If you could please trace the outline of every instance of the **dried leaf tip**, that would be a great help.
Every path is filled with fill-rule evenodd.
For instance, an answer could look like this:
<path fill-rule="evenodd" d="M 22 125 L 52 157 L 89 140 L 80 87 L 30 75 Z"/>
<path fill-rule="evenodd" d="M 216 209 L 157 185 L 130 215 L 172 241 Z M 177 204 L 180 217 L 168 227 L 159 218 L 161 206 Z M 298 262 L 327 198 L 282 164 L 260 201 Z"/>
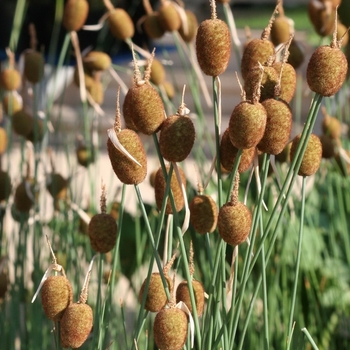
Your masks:
<path fill-rule="evenodd" d="M 107 196 L 106 187 L 106 186 L 102 179 L 101 182 L 101 190 L 100 203 L 100 207 L 101 213 L 106 213 L 107 211 L 107 206 L 106 201 L 107 203 L 106 196 Z"/>
<path fill-rule="evenodd" d="M 236 78 L 239 86 L 240 88 L 241 93 L 240 96 L 241 94 L 241 99 L 242 101 L 246 101 L 246 93 L 244 89 L 243 88 L 238 75 L 237 71 L 235 71 Z"/>
<path fill-rule="evenodd" d="M 151 75 L 152 65 L 155 55 L 155 48 L 154 48 L 151 54 L 151 55 L 147 60 L 147 65 L 144 76 L 144 80 L 145 82 L 149 82 Z"/>
<path fill-rule="evenodd" d="M 30 23 L 28 27 L 29 34 L 30 38 L 30 45 L 31 49 L 35 51 L 37 46 L 37 37 L 35 25 L 32 23 Z"/>
<path fill-rule="evenodd" d="M 275 17 L 278 13 L 279 8 L 281 1 L 278 1 L 274 10 L 270 18 L 269 22 L 267 26 L 263 31 L 261 36 L 261 40 L 267 40 L 270 35 L 272 26 L 275 20 Z"/>
<path fill-rule="evenodd" d="M 77 303 L 84 304 L 86 303 L 88 296 L 88 287 L 91 275 L 92 268 L 95 257 L 96 259 L 97 254 L 95 254 L 92 259 L 90 263 L 88 271 L 84 282 L 83 287 L 80 294 L 79 299 Z"/>
<path fill-rule="evenodd" d="M 239 195 L 239 191 L 240 175 L 238 171 L 236 173 L 234 187 L 231 196 L 231 202 L 235 207 L 238 203 Z"/>
<path fill-rule="evenodd" d="M 134 84 L 137 85 L 141 86 L 142 85 L 145 83 L 142 79 L 141 76 L 141 74 L 136 57 L 133 45 L 131 42 L 131 48 L 133 60 L 134 76 Z"/>
<path fill-rule="evenodd" d="M 185 115 L 189 114 L 190 110 L 187 108 L 185 103 L 184 102 L 184 98 L 186 85 L 184 85 L 183 90 L 182 96 L 182 100 L 180 105 L 177 111 L 177 115 L 181 116 L 185 116 Z"/>
<path fill-rule="evenodd" d="M 120 86 L 119 86 L 117 91 L 116 104 L 116 112 L 114 125 L 114 129 L 116 133 L 120 132 L 121 130 L 121 119 L 120 102 Z"/>
<path fill-rule="evenodd" d="M 191 239 L 190 244 L 189 261 L 189 270 L 191 278 L 192 280 L 195 271 L 194 260 L 194 256 L 193 243 Z"/>

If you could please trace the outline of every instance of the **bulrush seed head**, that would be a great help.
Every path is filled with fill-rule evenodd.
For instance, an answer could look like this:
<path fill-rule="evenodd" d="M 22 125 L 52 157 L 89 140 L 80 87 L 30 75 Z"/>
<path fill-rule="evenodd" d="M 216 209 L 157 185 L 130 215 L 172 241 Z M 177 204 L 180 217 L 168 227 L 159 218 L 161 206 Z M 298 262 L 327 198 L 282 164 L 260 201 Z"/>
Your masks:
<path fill-rule="evenodd" d="M 39 52 L 33 50 L 29 50 L 31 51 L 26 52 L 24 58 L 24 74 L 27 80 L 34 84 L 38 83 L 42 78 L 44 74 L 44 64 L 45 64 L 43 55 Z"/>
<path fill-rule="evenodd" d="M 336 15 L 336 11 L 333 6 L 332 1 L 314 0 L 310 0 L 308 4 L 308 12 L 309 18 L 317 34 L 323 37 L 331 35 L 334 29 L 334 23 Z"/>
<path fill-rule="evenodd" d="M 297 78 L 296 73 L 294 68 L 291 64 L 287 63 L 283 63 L 283 68 L 282 67 L 282 62 L 277 62 L 273 64 L 273 67 L 280 76 L 281 69 L 283 69 L 281 74 L 280 89 L 280 93 L 278 97 L 288 103 L 291 101 L 295 93 L 296 89 L 296 82 Z"/>
<path fill-rule="evenodd" d="M 93 312 L 90 306 L 86 304 L 82 303 L 73 303 L 66 309 L 61 320 L 60 325 L 60 336 L 61 344 L 65 349 L 70 347 L 74 349 L 79 348 L 85 341 L 89 335 L 91 331 L 93 324 Z"/>
<path fill-rule="evenodd" d="M 45 281 L 42 287 L 41 291 L 42 305 L 45 315 L 51 320 L 56 321 L 60 321 L 66 308 L 72 303 L 73 292 L 72 291 L 72 287 L 70 283 L 66 277 L 57 275 L 58 276 L 49 276 Z"/>
<path fill-rule="evenodd" d="M 111 66 L 111 59 L 109 55 L 103 52 L 99 51 L 90 51 L 83 59 L 84 66 L 89 70 L 103 71 L 107 69 Z"/>
<path fill-rule="evenodd" d="M 155 197 L 156 203 L 158 210 L 161 210 L 163 200 L 166 187 L 166 180 L 163 175 L 161 166 L 156 173 L 154 187 L 155 185 Z M 175 204 L 176 210 L 178 213 L 184 206 L 184 199 L 181 190 L 181 188 L 176 178 L 175 172 L 173 171 L 170 184 Z M 173 212 L 171 204 L 170 198 L 168 198 L 166 206 L 166 214 L 172 214 Z M 186 178 L 184 173 L 182 169 L 178 165 L 178 169 L 182 180 L 182 182 L 186 188 Z M 166 167 L 167 173 L 169 173 L 169 166 Z"/>
<path fill-rule="evenodd" d="M 135 28 L 132 20 L 130 16 L 124 9 L 120 8 L 116 8 L 110 10 L 108 18 L 109 27 L 111 32 L 113 36 L 119 40 L 125 40 L 129 39 L 133 37 L 135 32 Z"/>
<path fill-rule="evenodd" d="M 49 175 L 47 183 L 47 189 L 51 196 L 56 199 L 64 199 L 67 197 L 67 193 L 69 182 L 69 180 L 63 177 L 61 174 L 57 173 L 53 173 Z"/>
<path fill-rule="evenodd" d="M 305 57 L 305 50 L 301 42 L 298 41 L 293 38 L 290 45 L 289 50 L 290 53 L 287 62 L 292 65 L 294 69 L 295 69 L 299 68 L 304 61 Z"/>
<path fill-rule="evenodd" d="M 220 208 L 218 218 L 218 230 L 221 237 L 225 242 L 233 246 L 239 245 L 244 242 L 247 238 L 249 234 L 251 228 L 252 220 L 251 212 L 243 203 L 239 202 L 234 206 L 231 201 Z"/>
<path fill-rule="evenodd" d="M 165 31 L 161 25 L 159 20 L 159 16 L 158 12 L 153 12 L 148 14 L 147 14 L 143 23 L 142 24 L 144 30 L 148 37 L 152 39 L 157 39 L 162 37 L 165 33 Z"/>
<path fill-rule="evenodd" d="M 218 208 L 214 200 L 208 195 L 202 194 L 197 194 L 192 200 L 189 205 L 190 213 L 190 221 L 194 228 L 199 234 L 212 233 L 216 229 L 217 223 Z"/>
<path fill-rule="evenodd" d="M 154 339 L 157 347 L 163 350 L 178 350 L 182 349 L 184 345 L 187 338 L 188 321 L 186 313 L 180 309 L 175 307 L 168 308 L 163 308 L 155 317 L 153 330 L 154 332 Z"/>
<path fill-rule="evenodd" d="M 185 31 L 185 27 L 183 22 L 181 25 L 178 31 L 183 40 L 187 43 L 192 42 L 196 36 L 198 25 L 198 21 L 196 16 L 193 12 L 189 10 L 185 10 L 185 12 L 187 20 L 187 31 Z"/>
<path fill-rule="evenodd" d="M 196 304 L 196 308 L 198 317 L 199 317 L 203 314 L 205 297 L 204 296 L 204 288 L 202 284 L 198 281 L 196 280 L 192 280 L 192 285 L 194 293 Z M 181 301 L 184 302 L 190 311 L 191 315 L 193 312 L 192 305 L 187 281 L 182 281 L 178 286 L 176 290 L 176 301 L 177 303 Z"/>
<path fill-rule="evenodd" d="M 294 24 L 293 20 L 283 15 L 277 16 L 272 26 L 270 36 L 271 34 L 271 40 L 274 45 L 277 46 L 288 41 L 291 34 L 294 33 Z"/>
<path fill-rule="evenodd" d="M 229 137 L 232 143 L 236 148 L 243 149 L 248 149 L 254 147 L 259 143 L 263 136 L 265 131 L 267 116 L 267 112 L 261 103 L 252 103 L 249 101 L 241 101 L 234 109 L 231 115 L 229 123 Z"/>
<path fill-rule="evenodd" d="M 322 129 L 323 133 L 333 139 L 339 139 L 341 135 L 342 130 L 341 122 L 336 118 L 328 114 L 325 107 L 323 106 L 322 105 L 322 110 L 324 117 L 322 121 Z"/>
<path fill-rule="evenodd" d="M 298 175 L 303 176 L 310 176 L 316 173 L 320 165 L 321 160 L 322 156 L 322 144 L 318 136 L 311 134 L 306 147 L 305 153 L 302 160 L 298 173 Z M 298 134 L 293 140 L 290 152 L 291 162 L 293 159 L 300 140 L 302 134 Z"/>
<path fill-rule="evenodd" d="M 189 111 L 186 107 L 184 100 L 185 86 L 183 90 L 182 102 L 178 109 L 177 114 L 171 116 L 163 121 L 161 128 L 159 139 L 160 152 L 165 159 L 171 162 L 180 162 L 186 159 L 191 152 L 195 139 L 195 130 L 193 122 L 187 115 Z"/>
<path fill-rule="evenodd" d="M 15 113 L 21 110 L 23 105 L 22 102 L 20 95 L 10 92 L 6 94 L 5 94 L 2 101 L 2 104 L 4 112 L 9 116 L 11 116 Z"/>
<path fill-rule="evenodd" d="M 322 146 L 322 158 L 327 159 L 333 158 L 335 156 L 336 152 L 336 144 L 335 140 L 330 137 L 326 134 L 323 134 L 319 136 Z"/>
<path fill-rule="evenodd" d="M 164 82 L 166 76 L 166 72 L 164 67 L 162 63 L 158 60 L 157 59 L 153 59 L 151 67 L 151 71 L 150 80 L 153 84 L 158 85 Z"/>
<path fill-rule="evenodd" d="M 274 155 L 278 154 L 282 152 L 289 139 L 292 126 L 292 112 L 288 104 L 282 100 L 278 100 L 271 98 L 261 102 L 267 112 L 267 118 L 266 127 L 263 138 L 260 141 L 257 146 L 258 150 L 262 152 Z"/>
<path fill-rule="evenodd" d="M 0 156 L 6 151 L 8 140 L 7 134 L 6 130 L 2 127 L 0 125 Z"/>
<path fill-rule="evenodd" d="M 181 19 L 179 14 L 173 2 L 165 0 L 161 1 L 161 5 L 158 10 L 159 20 L 160 24 L 164 31 L 173 32 L 171 31 L 176 31 L 180 28 L 181 24 Z"/>
<path fill-rule="evenodd" d="M 3 201 L 7 201 L 11 193 L 12 188 L 11 179 L 8 173 L 0 169 L 0 202 Z"/>
<path fill-rule="evenodd" d="M 292 142 L 288 142 L 282 151 L 282 152 L 276 155 L 275 158 L 276 161 L 282 163 L 286 163 L 290 162 L 290 150 Z"/>
<path fill-rule="evenodd" d="M 5 69 L 0 73 L 0 84 L 3 89 L 9 91 L 17 90 L 20 87 L 21 83 L 21 76 L 19 72 L 19 71 L 14 68 L 10 67 L 9 67 Z"/>
<path fill-rule="evenodd" d="M 229 129 L 227 128 L 224 132 L 221 139 L 220 146 L 220 161 L 225 170 L 229 172 L 233 171 L 233 166 L 239 149 L 234 146 L 231 141 L 229 135 Z M 239 173 L 243 173 L 249 169 L 253 161 L 255 153 L 255 146 L 247 149 L 243 149 L 240 162 L 238 168 Z"/>
<path fill-rule="evenodd" d="M 306 78 L 310 89 L 322 96 L 331 96 L 338 92 L 346 78 L 348 67 L 346 56 L 341 50 L 341 41 L 337 41 L 336 37 L 337 29 L 333 34 L 333 39 L 330 45 L 320 46 L 315 50 L 310 59 L 307 67 Z"/>
<path fill-rule="evenodd" d="M 167 296 L 165 292 L 161 277 L 159 273 L 152 273 L 150 280 L 148 291 L 145 304 L 145 309 L 151 312 L 158 312 L 166 305 L 167 301 Z M 139 294 L 138 299 L 141 304 L 142 300 L 146 284 L 146 279 L 142 285 Z M 165 274 L 165 278 L 167 282 L 169 290 L 171 290 L 173 285 L 171 279 Z"/>
<path fill-rule="evenodd" d="M 199 65 L 204 74 L 215 77 L 223 73 L 227 68 L 230 60 L 231 50 L 231 40 L 229 28 L 225 22 L 216 17 L 215 1 L 211 1 L 212 13 L 211 19 L 203 21 L 198 28 L 196 36 L 196 54 Z"/>
<path fill-rule="evenodd" d="M 19 135 L 26 137 L 32 132 L 34 123 L 32 115 L 31 115 L 24 110 L 22 109 L 18 111 L 12 115 L 12 127 L 15 132 Z"/>
<path fill-rule="evenodd" d="M 71 31 L 77 31 L 81 29 L 85 22 L 87 18 L 89 9 L 89 3 L 85 0 L 68 0 L 65 5 L 64 10 L 62 23 L 66 30 L 70 32 Z"/>
<path fill-rule="evenodd" d="M 84 78 L 85 86 L 86 88 L 90 88 L 94 83 L 95 81 L 93 74 L 93 72 L 85 67 L 84 68 Z M 77 66 L 74 71 L 73 81 L 77 87 L 80 87 L 79 72 L 77 68 Z"/>
<path fill-rule="evenodd" d="M 127 184 L 133 184 L 133 185 L 141 183 L 147 175 L 147 156 L 139 136 L 133 130 L 125 129 L 117 133 L 117 138 L 121 144 L 131 156 L 139 162 L 139 164 L 137 164 L 127 156 L 114 146 L 114 145 L 108 137 L 107 145 L 108 153 L 114 172 L 122 183 Z"/>
<path fill-rule="evenodd" d="M 94 83 L 90 86 L 87 89 L 87 90 L 90 94 L 92 99 L 93 99 L 96 104 L 100 105 L 103 103 L 104 99 L 104 88 L 100 78 L 95 76 Z"/>
<path fill-rule="evenodd" d="M 134 55 L 134 84 L 128 91 L 125 97 L 123 108 L 123 112 L 125 120 L 132 120 L 138 131 L 149 136 L 158 130 L 164 119 L 164 106 L 161 98 L 156 90 L 150 85 L 149 80 L 150 78 L 152 61 L 154 56 L 154 50 L 152 56 L 148 63 L 145 74 L 144 80 L 141 80 L 141 75 Z"/>
<path fill-rule="evenodd" d="M 32 207 L 34 203 L 34 198 L 32 190 L 33 190 L 32 186 L 34 182 L 33 179 L 24 179 L 17 187 L 15 191 L 14 199 L 14 203 L 16 207 L 17 210 L 21 212 L 29 212 Z"/>

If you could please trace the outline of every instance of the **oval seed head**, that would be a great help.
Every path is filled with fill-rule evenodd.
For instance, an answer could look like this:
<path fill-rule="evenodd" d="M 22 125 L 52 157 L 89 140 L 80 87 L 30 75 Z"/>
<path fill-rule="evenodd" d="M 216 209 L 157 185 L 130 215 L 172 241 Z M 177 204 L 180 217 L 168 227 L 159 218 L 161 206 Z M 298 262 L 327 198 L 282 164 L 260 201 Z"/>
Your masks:
<path fill-rule="evenodd" d="M 16 207 L 16 209 L 20 212 L 29 212 L 33 205 L 34 199 L 31 192 L 29 195 L 26 188 L 31 185 L 31 187 L 28 191 L 32 191 L 32 188 L 33 180 L 28 180 L 24 179 L 17 187 L 15 191 L 14 199 L 14 203 Z"/>
<path fill-rule="evenodd" d="M 159 85 L 164 82 L 166 76 L 166 72 L 163 65 L 159 60 L 155 59 L 153 59 L 151 67 L 151 71 L 150 80 L 153 84 L 158 85 Z"/>
<path fill-rule="evenodd" d="M 261 81 L 261 89 L 260 102 L 261 102 L 269 98 L 273 98 L 275 94 L 275 87 L 277 84 L 279 79 L 279 75 L 277 71 L 272 67 L 264 66 L 264 71 L 262 76 L 261 70 L 258 66 L 250 71 L 247 76 L 244 85 L 244 89 L 246 93 L 246 99 L 252 101 L 254 97 L 253 98 L 256 88 L 257 84 Z"/>
<path fill-rule="evenodd" d="M 96 103 L 99 105 L 100 105 L 103 103 L 104 99 L 104 88 L 102 83 L 100 79 L 95 77 L 94 82 L 91 86 L 87 87 L 87 91 L 90 93 L 91 97 L 94 101 Z"/>
<path fill-rule="evenodd" d="M 20 87 L 21 83 L 21 76 L 19 72 L 19 71 L 14 68 L 10 67 L 8 67 L 1 72 L 0 77 L 0 84 L 3 89 L 7 91 L 11 91 L 16 90 Z"/>
<path fill-rule="evenodd" d="M 282 151 L 282 152 L 276 155 L 275 158 L 276 161 L 282 163 L 289 163 L 290 161 L 290 150 L 292 142 L 288 142 Z"/>
<path fill-rule="evenodd" d="M 169 308 L 163 308 L 155 317 L 153 330 L 154 332 L 154 339 L 157 347 L 163 350 L 178 350 L 182 349 L 186 341 L 187 337 L 188 322 L 186 313 L 180 309 L 175 307 Z"/>
<path fill-rule="evenodd" d="M 333 158 L 335 156 L 336 152 L 336 144 L 335 140 L 330 137 L 326 134 L 323 134 L 319 136 L 322 146 L 322 158 L 327 159 Z"/>
<path fill-rule="evenodd" d="M 229 129 L 227 128 L 223 134 L 220 144 L 220 160 L 221 164 L 226 171 L 231 172 L 233 169 L 234 163 L 239 149 L 234 146 L 231 141 L 229 135 Z M 251 147 L 253 148 L 243 149 L 242 152 L 241 159 L 238 168 L 238 173 L 243 173 L 249 169 L 253 161 L 255 153 L 255 147 Z"/>
<path fill-rule="evenodd" d="M 163 1 L 161 5 L 158 10 L 158 16 L 160 24 L 164 31 L 173 32 L 171 31 L 176 31 L 180 28 L 181 24 L 181 19 L 179 14 L 174 4 L 170 1 Z"/>
<path fill-rule="evenodd" d="M 64 276 L 49 276 L 45 281 L 42 287 L 41 291 L 42 305 L 45 315 L 51 320 L 56 321 L 60 321 L 66 309 L 72 302 L 73 293 L 72 291 L 72 287 L 68 279 Z"/>
<path fill-rule="evenodd" d="M 129 89 L 125 97 L 123 108 L 123 113 L 125 120 L 130 119 L 132 120 L 138 131 L 144 134 L 150 135 L 158 131 L 164 119 L 164 106 L 161 98 L 156 90 L 147 82 L 139 86 L 135 85 Z"/>
<path fill-rule="evenodd" d="M 83 144 L 79 144 L 76 149 L 76 155 L 78 164 L 79 164 L 84 167 L 88 167 L 89 165 L 95 161 L 95 152 L 93 146 L 92 146 L 89 150 L 87 146 Z"/>
<path fill-rule="evenodd" d="M 166 181 L 163 175 L 162 168 L 160 167 L 157 172 L 155 178 L 155 197 L 156 203 L 158 210 L 161 210 L 164 194 L 166 187 Z M 176 211 L 179 212 L 184 206 L 184 200 L 181 189 L 180 185 L 178 183 L 175 172 L 173 170 L 172 176 L 170 182 L 171 189 L 173 196 L 175 204 Z M 166 206 L 166 211 L 165 209 L 166 214 L 172 214 L 173 210 L 171 204 L 170 198 L 168 198 Z M 182 169 L 178 166 L 183 185 L 184 185 L 186 189 L 186 178 L 184 173 Z M 166 166 L 167 173 L 169 173 L 169 166 Z"/>
<path fill-rule="evenodd" d="M 308 63 L 306 75 L 308 84 L 310 89 L 322 96 L 332 96 L 341 88 L 346 78 L 348 67 L 347 60 L 345 54 L 341 51 L 340 46 L 331 44 L 318 47 L 312 55 Z"/>
<path fill-rule="evenodd" d="M 110 214 L 104 213 L 99 213 L 92 217 L 88 227 L 88 232 L 90 240 L 90 244 L 95 251 L 101 253 L 106 253 L 110 251 L 114 248 L 116 242 L 117 232 L 117 225 L 115 220 Z"/>
<path fill-rule="evenodd" d="M 69 183 L 69 180 L 63 177 L 61 174 L 57 173 L 53 173 L 49 175 L 48 181 L 46 186 L 48 191 L 53 198 L 56 199 L 65 199 L 67 196 L 68 187 Z"/>
<path fill-rule="evenodd" d="M 337 27 L 337 40 L 342 40 L 342 45 L 346 47 L 349 41 L 349 36 L 348 29 L 344 24 L 339 21 L 338 20 Z"/>
<path fill-rule="evenodd" d="M 236 148 L 242 149 L 246 149 L 254 147 L 259 143 L 263 136 L 266 128 L 267 112 L 261 103 L 252 103 L 248 101 L 241 101 L 234 109 L 231 115 L 229 123 L 229 136 L 232 143 Z"/>
<path fill-rule="evenodd" d="M 4 112 L 9 116 L 11 116 L 22 109 L 23 105 L 22 101 L 19 95 L 15 95 L 15 94 L 11 92 L 6 94 L 5 94 L 2 101 L 2 104 Z"/>
<path fill-rule="evenodd" d="M 107 148 L 112 167 L 115 173 L 121 182 L 125 184 L 131 184 L 135 185 L 141 183 L 147 175 L 147 156 L 139 136 L 133 130 L 125 129 L 117 133 L 117 137 L 119 141 L 132 157 L 140 163 L 137 164 L 118 149 L 117 149 L 108 137 Z"/>
<path fill-rule="evenodd" d="M 215 77 L 223 73 L 227 68 L 230 60 L 231 50 L 231 40 L 229 28 L 226 23 L 221 20 L 216 18 L 217 19 L 209 19 L 202 22 L 198 28 L 196 36 L 196 54 L 199 65 L 204 74 Z"/>
<path fill-rule="evenodd" d="M 26 139 L 34 144 L 38 142 L 41 142 L 44 136 L 44 125 L 43 121 L 40 117 L 36 116 L 38 117 L 33 117 L 32 123 L 33 123 L 32 129 L 29 134 L 26 135 Z"/>
<path fill-rule="evenodd" d="M 93 77 L 93 72 L 85 67 L 84 68 L 84 78 L 85 86 L 86 88 L 90 88 L 95 82 L 94 75 Z M 73 79 L 74 82 L 77 87 L 80 87 L 79 72 L 77 68 L 78 67 L 75 67 Z"/>
<path fill-rule="evenodd" d="M 242 203 L 238 201 L 236 205 L 231 204 L 233 202 L 229 202 L 220 208 L 218 218 L 218 230 L 221 237 L 225 242 L 233 246 L 239 245 L 244 242 L 247 238 L 250 232 L 252 222 L 252 218 L 250 210 Z"/>
<path fill-rule="evenodd" d="M 317 34 L 323 37 L 333 34 L 336 13 L 335 8 L 333 8 L 331 1 L 310 0 L 308 4 L 308 12 L 309 18 Z"/>
<path fill-rule="evenodd" d="M 165 80 L 161 85 L 162 88 L 164 88 L 166 94 L 170 101 L 171 100 L 174 98 L 175 94 L 175 90 L 173 84 L 170 82 Z"/>
<path fill-rule="evenodd" d="M 287 62 L 292 65 L 294 69 L 295 69 L 299 68 L 304 61 L 305 55 L 305 49 L 302 43 L 297 40 L 293 38 L 289 47 L 289 54 Z"/>
<path fill-rule="evenodd" d="M 70 32 L 71 31 L 77 31 L 81 29 L 85 22 L 87 18 L 89 10 L 89 3 L 85 0 L 68 0 L 65 5 L 64 10 L 62 23 L 66 30 Z"/>
<path fill-rule="evenodd" d="M 196 280 L 192 280 L 192 285 L 194 293 L 196 304 L 196 308 L 198 317 L 199 317 L 203 314 L 205 297 L 204 295 L 205 293 L 203 285 L 198 281 Z M 176 290 L 176 303 L 179 303 L 181 301 L 185 303 L 189 310 L 192 315 L 193 313 L 192 304 L 191 302 L 189 290 L 187 281 L 182 281 L 178 286 Z"/>
<path fill-rule="evenodd" d="M 323 105 L 323 109 L 324 117 L 322 121 L 322 129 L 323 133 L 333 139 L 339 139 L 341 135 L 342 131 L 342 126 L 340 121 L 336 118 L 332 116 L 329 115 Z"/>
<path fill-rule="evenodd" d="M 152 39 L 158 39 L 162 37 L 165 33 L 165 31 L 161 25 L 159 20 L 159 16 L 158 12 L 152 12 L 154 13 L 147 14 L 143 23 L 143 28 L 148 37 Z"/>
<path fill-rule="evenodd" d="M 192 149 L 195 139 L 195 130 L 194 125 L 190 117 L 176 114 L 169 117 L 164 120 L 161 126 L 161 129 L 159 139 L 160 152 L 165 159 L 170 162 L 180 162 L 186 159 L 190 153 Z"/>
<path fill-rule="evenodd" d="M 7 134 L 6 130 L 2 127 L 0 125 L 0 156 L 6 151 L 8 140 Z"/>
<path fill-rule="evenodd" d="M 216 229 L 217 223 L 218 208 L 214 200 L 209 195 L 197 194 L 192 200 L 189 205 L 190 213 L 190 221 L 194 228 L 199 234 L 212 233 Z"/>
<path fill-rule="evenodd" d="M 243 52 L 241 63 L 241 73 L 244 80 L 246 80 L 249 72 L 253 69 L 258 67 L 258 61 L 263 65 L 268 61 L 270 57 L 274 55 L 274 45 L 269 41 L 265 39 L 252 39 L 246 46 Z"/>
<path fill-rule="evenodd" d="M 44 64 L 45 64 L 43 55 L 39 52 L 33 50 L 29 50 L 31 51 L 26 52 L 24 58 L 24 74 L 27 80 L 34 84 L 38 83 L 42 78 L 44 74 Z"/>
<path fill-rule="evenodd" d="M 15 132 L 19 135 L 26 137 L 32 132 L 33 126 L 33 117 L 25 111 L 23 109 L 13 114 L 12 119 L 12 127 Z"/>
<path fill-rule="evenodd" d="M 107 69 L 111 66 L 111 59 L 109 55 L 103 52 L 99 51 L 90 51 L 83 59 L 84 66 L 89 70 L 103 71 Z"/>
<path fill-rule="evenodd" d="M 129 39 L 133 37 L 135 32 L 135 28 L 132 20 L 129 14 L 124 9 L 120 8 L 117 8 L 110 10 L 108 18 L 109 27 L 111 32 L 113 36 L 119 40 L 123 40 Z"/>
<path fill-rule="evenodd" d="M 159 312 L 166 304 L 168 300 L 165 292 L 161 277 L 159 273 L 152 273 L 150 280 L 148 291 L 145 304 L 145 310 L 152 312 Z M 141 304 L 146 284 L 146 278 L 141 287 L 138 298 L 138 299 Z M 166 274 L 165 277 L 170 291 L 172 288 L 172 281 Z"/>
<path fill-rule="evenodd" d="M 0 169 L 0 202 L 5 201 L 7 201 L 11 193 L 12 188 L 11 179 L 8 173 Z"/>
<path fill-rule="evenodd" d="M 283 63 L 283 69 L 281 77 L 280 86 L 280 93 L 278 97 L 288 103 L 291 101 L 295 93 L 296 89 L 296 84 L 297 76 L 294 68 L 291 64 L 287 63 Z M 282 63 L 281 62 L 277 62 L 273 64 L 273 67 L 277 72 L 279 76 L 281 68 L 282 67 Z"/>
<path fill-rule="evenodd" d="M 336 152 L 335 157 L 336 162 L 343 176 L 347 177 L 350 173 L 350 165 L 343 157 L 339 152 Z M 344 150 L 348 158 L 349 156 L 350 158 L 350 150 Z"/>
<path fill-rule="evenodd" d="M 305 153 L 302 160 L 299 171 L 298 170 L 298 175 L 303 176 L 310 176 L 316 173 L 320 165 L 321 160 L 322 156 L 322 144 L 318 136 L 311 134 L 306 147 Z M 300 140 L 301 134 L 298 134 L 293 140 L 290 152 L 291 161 L 293 161 L 294 156 Z"/>
<path fill-rule="evenodd" d="M 281 153 L 288 142 L 292 126 L 292 112 L 289 106 L 286 102 L 282 100 L 277 100 L 272 98 L 264 101 L 262 103 L 267 112 L 267 119 L 265 132 L 263 137 L 257 146 L 258 150 L 262 152 L 274 155 Z"/>
<path fill-rule="evenodd" d="M 290 35 L 294 33 L 294 24 L 293 20 L 283 15 L 281 15 L 277 17 L 276 18 L 273 24 L 272 24 L 270 36 L 272 43 L 276 46 L 285 43 L 289 40 L 290 36 Z"/>
<path fill-rule="evenodd" d="M 70 347 L 74 349 L 78 348 L 85 342 L 91 331 L 93 324 L 93 312 L 90 306 L 86 304 L 82 303 L 73 303 L 68 307 L 64 313 L 60 323 L 60 336 L 61 344 L 65 349 Z"/>
<path fill-rule="evenodd" d="M 179 29 L 179 33 L 183 40 L 187 43 L 192 42 L 196 35 L 198 26 L 198 21 L 196 16 L 193 12 L 189 10 L 185 10 L 185 12 L 187 19 L 187 29 L 186 33 L 185 30 L 184 23 L 182 23 Z"/>

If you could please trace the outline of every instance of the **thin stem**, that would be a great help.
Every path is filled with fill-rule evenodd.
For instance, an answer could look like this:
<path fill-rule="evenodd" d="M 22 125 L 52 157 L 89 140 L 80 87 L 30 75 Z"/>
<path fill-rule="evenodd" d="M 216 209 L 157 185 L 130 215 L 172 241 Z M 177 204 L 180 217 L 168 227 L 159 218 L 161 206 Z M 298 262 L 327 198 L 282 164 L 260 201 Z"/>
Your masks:
<path fill-rule="evenodd" d="M 312 337 L 306 328 L 305 327 L 300 330 L 306 335 L 306 336 L 310 342 L 314 350 L 319 350 L 319 349 L 314 341 Z"/>

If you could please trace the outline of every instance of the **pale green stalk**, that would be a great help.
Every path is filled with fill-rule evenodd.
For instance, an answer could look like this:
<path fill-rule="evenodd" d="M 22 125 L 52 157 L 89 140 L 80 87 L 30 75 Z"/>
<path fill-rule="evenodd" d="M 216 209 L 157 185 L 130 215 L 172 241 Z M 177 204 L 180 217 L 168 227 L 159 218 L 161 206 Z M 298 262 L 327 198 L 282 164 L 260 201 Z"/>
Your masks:
<path fill-rule="evenodd" d="M 305 327 L 300 330 L 305 334 L 312 346 L 314 350 L 319 350 L 317 346 L 312 337 L 308 331 L 307 328 L 306 329 Z"/>
<path fill-rule="evenodd" d="M 21 29 L 23 24 L 24 17 L 26 12 L 26 0 L 17 0 L 16 8 L 14 17 L 13 22 L 10 39 L 9 46 L 12 52 L 15 52 L 17 48 L 18 41 L 20 36 Z"/>

